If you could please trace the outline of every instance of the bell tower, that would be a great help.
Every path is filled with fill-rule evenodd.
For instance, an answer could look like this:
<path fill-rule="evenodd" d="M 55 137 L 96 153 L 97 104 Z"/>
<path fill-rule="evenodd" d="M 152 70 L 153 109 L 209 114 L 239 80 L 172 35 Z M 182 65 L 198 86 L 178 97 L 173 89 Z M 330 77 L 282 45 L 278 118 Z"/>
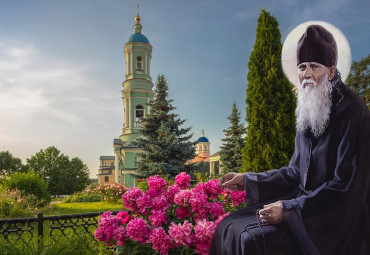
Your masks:
<path fill-rule="evenodd" d="M 152 48 L 147 38 L 141 32 L 142 30 L 141 19 L 139 15 L 139 4 L 137 7 L 137 14 L 135 18 L 134 30 L 134 34 L 132 34 L 124 45 L 124 53 L 126 65 L 125 80 L 122 84 L 123 85 L 122 96 L 124 109 L 122 134 L 120 138 L 122 142 L 128 142 L 139 136 L 139 130 L 141 126 L 141 119 L 147 115 L 149 111 L 147 104 L 153 97 L 154 93 L 152 90 L 153 86 L 152 79 L 150 75 L 150 67 Z"/>

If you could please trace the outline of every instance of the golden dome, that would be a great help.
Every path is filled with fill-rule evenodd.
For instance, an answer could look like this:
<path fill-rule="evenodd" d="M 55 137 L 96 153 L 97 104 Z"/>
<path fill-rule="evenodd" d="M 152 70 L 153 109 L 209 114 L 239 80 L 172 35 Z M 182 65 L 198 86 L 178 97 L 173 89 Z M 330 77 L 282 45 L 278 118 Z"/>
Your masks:
<path fill-rule="evenodd" d="M 135 21 L 139 22 L 140 20 L 140 16 L 138 14 L 135 18 Z"/>

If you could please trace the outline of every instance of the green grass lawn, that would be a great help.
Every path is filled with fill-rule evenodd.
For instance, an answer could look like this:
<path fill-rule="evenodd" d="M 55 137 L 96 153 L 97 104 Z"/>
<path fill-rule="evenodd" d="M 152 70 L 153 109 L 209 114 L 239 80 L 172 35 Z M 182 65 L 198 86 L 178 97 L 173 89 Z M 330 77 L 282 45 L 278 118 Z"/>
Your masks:
<path fill-rule="evenodd" d="M 55 215 L 76 214 L 80 213 L 99 212 L 123 210 L 124 210 L 122 202 L 109 203 L 104 201 L 105 202 L 89 202 L 67 203 L 56 203 L 41 211 L 42 212 L 44 213 L 44 216 L 51 215 Z"/>

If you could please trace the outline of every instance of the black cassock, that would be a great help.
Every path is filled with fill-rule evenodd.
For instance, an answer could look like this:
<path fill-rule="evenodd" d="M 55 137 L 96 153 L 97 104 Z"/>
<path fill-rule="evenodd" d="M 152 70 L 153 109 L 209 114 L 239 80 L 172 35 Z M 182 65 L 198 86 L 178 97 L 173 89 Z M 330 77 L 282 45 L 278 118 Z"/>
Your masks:
<path fill-rule="evenodd" d="M 263 173 L 245 173 L 245 182 L 248 207 L 232 214 L 227 217 L 219 224 L 213 240 L 209 255 L 270 254 L 281 252 L 288 254 L 329 255 L 363 255 L 370 254 L 369 222 L 370 198 L 369 194 L 370 170 L 370 112 L 360 98 L 341 82 L 338 77 L 332 92 L 332 104 L 330 120 L 325 132 L 316 138 L 308 131 L 296 134 L 295 145 L 295 151 L 290 161 L 289 166 Z M 284 209 L 289 213 L 283 223 L 273 226 L 258 225 L 255 212 L 262 206 L 282 199 Z"/>

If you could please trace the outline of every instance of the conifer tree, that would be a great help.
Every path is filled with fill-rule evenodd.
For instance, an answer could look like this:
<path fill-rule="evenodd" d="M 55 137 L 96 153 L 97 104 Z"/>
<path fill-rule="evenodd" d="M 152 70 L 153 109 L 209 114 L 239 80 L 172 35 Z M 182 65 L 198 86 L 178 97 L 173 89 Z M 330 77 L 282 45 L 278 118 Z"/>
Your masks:
<path fill-rule="evenodd" d="M 346 81 L 346 83 L 352 90 L 356 92 L 365 103 L 370 111 L 370 55 L 366 56 L 368 57 L 363 58 L 359 61 L 353 61 L 350 73 Z"/>
<path fill-rule="evenodd" d="M 138 154 L 139 158 L 138 167 L 135 176 L 139 178 L 145 178 L 156 174 L 164 176 L 174 176 L 183 171 L 190 171 L 189 165 L 185 165 L 185 162 L 195 157 L 195 143 L 190 141 L 192 134 L 187 134 L 192 128 L 180 128 L 186 120 L 181 120 L 177 114 L 173 113 L 174 108 L 172 105 L 173 100 L 168 100 L 168 86 L 164 75 L 158 75 L 156 85 L 154 99 L 147 104 L 150 109 L 149 113 L 142 121 L 141 137 L 136 140 L 136 145 L 144 150 Z"/>
<path fill-rule="evenodd" d="M 262 9 L 258 21 L 255 45 L 250 55 L 248 66 L 249 70 L 247 78 L 248 82 L 246 91 L 247 95 L 246 100 L 246 120 L 247 124 L 246 143 L 242 151 L 242 156 L 243 162 L 241 172 L 249 171 L 256 172 L 265 171 L 287 165 L 294 150 L 295 124 L 295 112 L 296 99 L 292 90 L 292 86 L 284 75 L 282 70 L 281 61 L 281 48 L 282 50 L 281 37 L 277 20 L 266 10 Z"/>
<path fill-rule="evenodd" d="M 242 158 L 241 151 L 245 144 L 244 139 L 244 135 L 246 130 L 244 124 L 240 124 L 240 113 L 237 108 L 236 104 L 234 102 L 231 114 L 227 118 L 231 125 L 228 129 L 223 130 L 226 137 L 220 140 L 224 143 L 221 147 L 220 155 L 221 167 L 223 168 L 223 172 L 227 173 L 228 172 L 238 172 L 242 164 Z"/>

